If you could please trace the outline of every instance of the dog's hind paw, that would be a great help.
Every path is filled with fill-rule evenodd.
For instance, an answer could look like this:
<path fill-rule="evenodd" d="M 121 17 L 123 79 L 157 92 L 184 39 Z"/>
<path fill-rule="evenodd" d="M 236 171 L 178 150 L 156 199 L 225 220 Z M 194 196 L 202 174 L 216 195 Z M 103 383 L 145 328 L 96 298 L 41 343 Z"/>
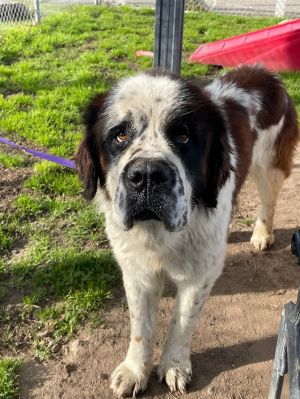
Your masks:
<path fill-rule="evenodd" d="M 265 250 L 270 248 L 274 242 L 274 236 L 272 232 L 268 231 L 268 230 L 265 224 L 259 220 L 258 220 L 255 225 L 253 233 L 250 241 L 256 250 L 261 250 L 259 251 Z"/>
<path fill-rule="evenodd" d="M 126 397 L 131 397 L 135 398 L 137 393 L 146 390 L 149 374 L 142 371 L 133 371 L 126 363 L 126 361 L 124 361 L 116 368 L 112 374 L 111 379 L 111 383 L 110 387 L 115 395 L 119 398 Z"/>

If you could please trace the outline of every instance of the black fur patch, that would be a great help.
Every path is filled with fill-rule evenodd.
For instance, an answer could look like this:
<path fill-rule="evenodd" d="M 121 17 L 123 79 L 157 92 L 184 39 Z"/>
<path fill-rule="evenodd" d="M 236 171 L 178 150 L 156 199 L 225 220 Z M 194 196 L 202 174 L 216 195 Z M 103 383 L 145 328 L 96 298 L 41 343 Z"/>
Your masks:
<path fill-rule="evenodd" d="M 181 159 L 191 180 L 193 189 L 193 205 L 202 204 L 210 208 L 216 208 L 218 194 L 229 175 L 230 167 L 230 148 L 224 119 L 220 111 L 200 89 L 184 81 L 183 88 L 186 97 L 186 101 L 181 113 L 168 123 L 165 132 L 175 152 Z M 189 134 L 189 141 L 186 143 L 177 142 L 177 137 L 181 134 L 186 132 L 187 127 Z"/>

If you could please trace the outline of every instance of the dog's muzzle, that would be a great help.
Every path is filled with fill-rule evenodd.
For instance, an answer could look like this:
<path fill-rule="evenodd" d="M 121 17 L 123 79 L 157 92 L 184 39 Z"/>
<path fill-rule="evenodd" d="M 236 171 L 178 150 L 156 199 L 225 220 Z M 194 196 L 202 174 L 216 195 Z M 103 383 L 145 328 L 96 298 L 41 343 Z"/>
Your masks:
<path fill-rule="evenodd" d="M 147 158 L 136 158 L 128 163 L 122 176 L 123 182 L 126 192 L 125 219 L 125 224 L 128 229 L 132 228 L 135 223 L 144 221 L 153 220 L 160 221 L 164 223 L 166 229 L 170 231 L 178 230 L 176 215 L 176 211 L 178 198 L 175 188 L 178 183 L 179 179 L 178 173 L 175 167 L 164 160 Z"/>

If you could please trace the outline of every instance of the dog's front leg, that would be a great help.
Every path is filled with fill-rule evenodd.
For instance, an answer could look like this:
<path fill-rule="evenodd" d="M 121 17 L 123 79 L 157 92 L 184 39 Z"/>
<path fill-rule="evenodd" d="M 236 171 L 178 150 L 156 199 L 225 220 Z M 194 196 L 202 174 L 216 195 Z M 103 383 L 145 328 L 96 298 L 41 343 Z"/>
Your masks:
<path fill-rule="evenodd" d="M 129 395 L 135 396 L 137 392 L 145 390 L 152 367 L 153 339 L 157 310 L 162 291 L 163 283 L 163 275 L 144 274 L 140 271 L 130 272 L 123 269 L 123 276 L 130 316 L 131 326 L 131 335 L 129 348 L 125 359 L 114 371 L 111 377 L 111 388 L 118 397 Z"/>
<path fill-rule="evenodd" d="M 208 297 L 210 289 L 206 284 L 198 285 L 191 283 L 182 283 L 177 286 L 177 292 L 175 310 L 172 318 L 170 330 L 168 336 L 158 371 L 161 382 L 164 378 L 171 392 L 179 391 L 181 393 L 185 393 L 187 384 L 191 381 L 192 372 L 190 356 L 190 350 L 192 334 L 204 301 Z"/>

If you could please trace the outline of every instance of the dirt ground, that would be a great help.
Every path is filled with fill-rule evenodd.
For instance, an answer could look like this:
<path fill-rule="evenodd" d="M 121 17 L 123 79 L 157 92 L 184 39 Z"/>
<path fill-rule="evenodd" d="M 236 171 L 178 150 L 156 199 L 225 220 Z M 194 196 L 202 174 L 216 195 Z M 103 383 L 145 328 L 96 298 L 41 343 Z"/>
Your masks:
<path fill-rule="evenodd" d="M 258 197 L 253 183 L 248 181 L 242 191 L 229 238 L 228 253 L 224 273 L 217 282 L 205 306 L 197 329 L 194 334 L 192 348 L 193 379 L 188 393 L 180 398 L 251 399 L 267 398 L 281 310 L 284 304 L 295 299 L 300 279 L 300 270 L 290 252 L 290 244 L 292 233 L 300 224 L 300 147 L 297 152 L 292 176 L 287 180 L 279 201 L 275 223 L 276 243 L 272 250 L 262 253 L 255 253 L 249 243 L 251 228 L 247 226 L 257 213 L 258 205 Z M 105 321 L 102 326 L 93 330 L 86 328 L 82 330 L 76 340 L 64 346 L 58 359 L 41 364 L 32 360 L 26 361 L 21 370 L 21 399 L 95 399 L 113 398 L 109 386 L 109 375 L 126 354 L 129 334 L 129 321 L 123 293 L 120 288 L 114 292 L 114 297 L 98 315 Z M 154 365 L 158 364 L 164 340 L 170 320 L 173 306 L 172 289 L 167 289 L 161 302 L 154 357 Z M 164 399 L 178 397 L 169 393 L 165 385 L 158 382 L 154 371 L 150 381 L 148 390 L 139 397 Z M 285 385 L 282 399 L 288 398 L 287 390 Z"/>

